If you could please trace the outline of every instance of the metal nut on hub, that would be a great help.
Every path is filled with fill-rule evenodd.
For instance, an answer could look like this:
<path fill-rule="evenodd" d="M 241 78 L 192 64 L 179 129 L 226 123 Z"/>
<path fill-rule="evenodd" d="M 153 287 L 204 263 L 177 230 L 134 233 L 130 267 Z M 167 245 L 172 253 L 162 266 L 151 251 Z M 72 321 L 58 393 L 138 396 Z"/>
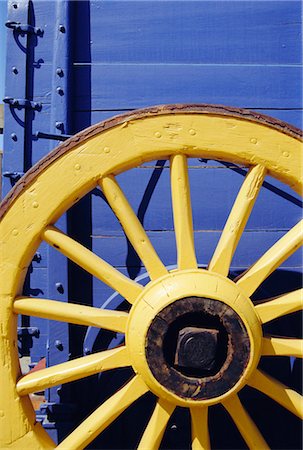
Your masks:
<path fill-rule="evenodd" d="M 216 359 L 219 330 L 194 327 L 186 327 L 179 331 L 174 364 L 177 366 L 196 369 L 211 370 L 214 366 Z"/>
<path fill-rule="evenodd" d="M 173 302 L 161 310 L 155 315 L 149 326 L 144 344 L 147 363 L 151 372 L 160 385 L 180 398 L 190 399 L 196 401 L 206 400 L 222 396 L 233 388 L 243 376 L 250 357 L 250 341 L 246 327 L 241 318 L 234 309 L 219 300 L 202 297 L 184 297 Z"/>

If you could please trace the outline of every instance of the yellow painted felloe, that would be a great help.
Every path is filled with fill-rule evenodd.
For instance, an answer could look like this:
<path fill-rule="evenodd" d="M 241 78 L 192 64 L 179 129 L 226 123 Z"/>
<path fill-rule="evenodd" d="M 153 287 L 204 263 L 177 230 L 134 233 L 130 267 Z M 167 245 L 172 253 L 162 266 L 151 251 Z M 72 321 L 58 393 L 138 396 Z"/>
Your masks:
<path fill-rule="evenodd" d="M 132 403 L 149 391 L 159 397 L 146 429 L 142 430 L 140 448 L 155 449 L 159 446 L 168 421 L 177 405 L 190 408 L 192 427 L 192 446 L 194 450 L 211 448 L 208 427 L 208 411 L 213 403 L 222 403 L 232 418 L 250 448 L 267 448 L 265 441 L 237 397 L 237 392 L 247 384 L 271 397 L 290 411 L 301 416 L 302 396 L 259 371 L 257 365 L 262 354 L 299 354 L 298 341 L 286 344 L 274 338 L 268 342 L 262 335 L 262 324 L 302 308 L 302 292 L 296 291 L 254 306 L 249 297 L 271 272 L 301 245 L 301 224 L 297 225 L 266 253 L 235 283 L 227 278 L 230 263 L 264 178 L 268 174 L 287 184 L 300 194 L 302 189 L 302 142 L 293 135 L 261 122 L 248 120 L 243 117 L 197 111 L 193 109 L 185 112 L 165 113 L 121 119 L 119 123 L 77 141 L 58 156 L 55 152 L 41 171 L 37 169 L 26 184 L 15 185 L 15 196 L 6 209 L 0 224 L 0 263 L 1 271 L 0 294 L 1 327 L 0 338 L 0 449 L 50 450 L 57 447 L 36 420 L 28 394 L 36 389 L 45 388 L 84 377 L 102 370 L 131 365 L 136 374 L 129 382 L 96 410 L 56 448 L 64 450 L 83 449 Z M 212 298 L 226 303 L 240 316 L 248 332 L 251 348 L 250 360 L 240 380 L 230 391 L 215 399 L 197 402 L 181 399 L 162 386 L 153 377 L 145 360 L 145 338 L 148 327 L 157 312 L 178 299 L 192 295 Z M 112 330 L 126 333 L 126 346 L 77 359 L 22 377 L 20 372 L 17 348 L 17 314 L 24 314 Z M 215 253 L 210 261 L 208 270 L 198 269 L 194 244 L 190 189 L 187 170 L 188 156 L 197 158 L 214 159 L 242 164 L 250 169 L 228 218 Z M 129 279 L 97 255 L 54 227 L 57 219 L 83 196 L 99 184 L 126 234 L 145 265 L 152 281 L 145 287 Z M 130 304 L 130 314 L 102 310 L 72 303 L 64 304 L 52 299 L 33 299 L 21 295 L 27 268 L 43 239 L 77 264 L 124 296 Z M 116 175 L 144 162 L 159 159 L 170 159 L 171 191 L 179 268 L 168 273 L 117 182 Z"/>

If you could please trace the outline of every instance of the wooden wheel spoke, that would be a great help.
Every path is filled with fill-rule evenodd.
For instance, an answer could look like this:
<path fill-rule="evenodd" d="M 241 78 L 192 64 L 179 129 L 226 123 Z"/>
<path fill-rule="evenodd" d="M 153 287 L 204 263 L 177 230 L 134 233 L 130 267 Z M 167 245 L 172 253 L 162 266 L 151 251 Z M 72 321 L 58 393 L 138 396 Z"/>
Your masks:
<path fill-rule="evenodd" d="M 178 261 L 178 269 L 192 269 L 197 267 L 196 255 L 195 252 L 193 228 L 192 213 L 190 194 L 190 189 L 188 176 L 187 159 L 185 155 L 179 154 L 171 157 L 170 162 L 171 186 L 173 213 L 177 249 Z"/>
<path fill-rule="evenodd" d="M 242 436 L 249 448 L 257 450 L 262 449 L 269 449 L 269 447 L 265 441 L 259 430 L 243 406 L 239 399 L 237 395 L 236 395 L 228 399 L 223 402 L 223 405 L 230 415 Z"/>
<path fill-rule="evenodd" d="M 191 415 L 192 442 L 192 450 L 206 450 L 210 449 L 210 443 L 208 425 L 208 407 L 202 408 L 193 407 L 190 409 Z"/>
<path fill-rule="evenodd" d="M 142 290 L 142 286 L 126 277 L 112 266 L 83 246 L 53 226 L 48 226 L 42 234 L 42 238 L 51 245 L 74 262 L 87 271 L 98 278 L 118 292 L 131 303 L 133 303 Z"/>
<path fill-rule="evenodd" d="M 176 406 L 166 401 L 163 399 L 159 399 L 142 437 L 138 446 L 138 450 L 157 450 L 159 447 L 168 422 Z"/>
<path fill-rule="evenodd" d="M 252 266 L 242 275 L 238 278 L 237 285 L 244 291 L 246 295 L 251 296 L 264 280 L 292 254 L 302 245 L 303 227 L 303 219 L 278 241 Z"/>
<path fill-rule="evenodd" d="M 124 333 L 125 331 L 128 318 L 128 314 L 121 311 L 113 311 L 71 303 L 67 303 L 54 300 L 31 298 L 33 297 L 20 297 L 15 300 L 13 307 L 15 313 L 29 315 L 54 320 L 72 323 L 81 325 L 98 327 L 118 332 Z"/>
<path fill-rule="evenodd" d="M 251 212 L 256 200 L 266 174 L 266 170 L 264 166 L 258 165 L 252 168 L 251 168 L 246 177 L 238 194 L 228 218 L 215 251 L 208 268 L 212 271 L 216 272 L 224 276 L 227 276 L 229 271 L 232 259 L 237 246 Z"/>
<path fill-rule="evenodd" d="M 303 340 L 301 339 L 284 338 L 272 337 L 264 337 L 262 340 L 262 356 L 290 356 L 302 358 L 303 356 Z"/>
<path fill-rule="evenodd" d="M 301 418 L 303 418 L 303 398 L 300 394 L 281 383 L 268 375 L 264 373 L 259 370 L 256 370 L 252 377 L 248 380 L 248 384 L 252 387 L 262 392 L 271 398 L 291 412 Z"/>
<path fill-rule="evenodd" d="M 99 183 L 111 207 L 121 224 L 129 240 L 149 273 L 151 279 L 155 279 L 168 273 L 167 270 L 161 261 L 150 241 L 144 229 L 121 189 L 114 176 L 108 176 L 101 179 Z"/>
<path fill-rule="evenodd" d="M 299 289 L 297 290 L 283 295 L 276 298 L 256 305 L 255 308 L 263 324 L 282 316 L 294 312 L 301 310 L 303 307 L 303 289 Z"/>
<path fill-rule="evenodd" d="M 55 448 L 61 450 L 79 450 L 84 448 L 92 441 L 126 409 L 135 401 L 147 392 L 148 389 L 139 376 L 135 376 L 133 379 L 106 401 L 98 408 L 85 420 L 65 439 Z"/>
<path fill-rule="evenodd" d="M 120 367 L 130 366 L 127 349 L 126 348 L 125 346 L 104 351 L 72 360 L 58 365 L 30 373 L 22 377 L 17 383 L 17 391 L 19 395 L 24 395 L 35 392 L 61 384 L 76 380 L 108 370 Z"/>

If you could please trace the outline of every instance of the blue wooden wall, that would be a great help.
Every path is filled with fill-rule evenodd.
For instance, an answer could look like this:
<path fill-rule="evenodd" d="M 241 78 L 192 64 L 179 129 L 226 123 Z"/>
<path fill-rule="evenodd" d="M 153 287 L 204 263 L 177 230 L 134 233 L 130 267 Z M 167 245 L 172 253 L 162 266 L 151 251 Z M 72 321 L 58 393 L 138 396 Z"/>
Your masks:
<path fill-rule="evenodd" d="M 247 1 L 198 0 L 194 1 L 149 0 L 135 1 L 122 0 L 84 1 L 10 1 L 8 5 L 8 19 L 41 27 L 44 36 L 18 36 L 9 29 L 7 33 L 7 59 L 6 96 L 29 99 L 42 104 L 42 111 L 17 110 L 6 105 L 4 153 L 4 192 L 8 191 L 14 182 L 11 172 L 24 172 L 56 146 L 57 141 L 40 138 L 41 133 L 73 134 L 94 123 L 122 112 L 151 105 L 170 103 L 215 103 L 246 108 L 265 113 L 302 128 L 302 5 L 300 1 L 261 0 Z M 245 173 L 217 162 L 192 159 L 190 163 L 190 177 L 194 215 L 195 239 L 199 263 L 204 266 L 208 263 Z M 119 176 L 122 187 L 149 234 L 156 249 L 166 265 L 175 265 L 176 258 L 169 187 L 169 171 L 167 163 L 154 161 Z M 59 226 L 132 278 L 144 274 L 144 269 L 128 243 L 119 224 L 97 189 L 59 221 Z M 291 190 L 273 179 L 267 179 L 253 212 L 232 263 L 234 275 L 252 263 L 300 219 L 302 213 L 300 200 Z M 26 288 L 30 295 L 78 302 L 99 306 L 104 305 L 113 293 L 107 286 L 89 276 L 46 245 L 42 245 L 32 265 Z M 31 318 L 29 325 L 40 328 L 40 338 L 31 340 L 30 351 L 33 363 L 45 355 L 50 365 L 94 349 L 96 334 L 91 330 Z M 298 274 L 302 265 L 301 253 L 297 252 L 283 264 L 282 268 L 263 289 L 263 296 L 268 296 L 297 287 L 301 282 Z M 70 391 L 49 390 L 47 400 L 51 403 L 64 403 L 62 417 L 70 421 L 75 403 L 83 406 L 87 388 L 82 386 L 83 395 L 78 394 L 77 402 Z M 108 307 L 116 306 L 123 301 L 114 296 Z M 286 371 L 280 371 L 281 377 L 291 373 L 288 361 Z M 285 442 L 277 430 L 277 441 Z M 56 424 L 54 431 L 65 434 Z"/>

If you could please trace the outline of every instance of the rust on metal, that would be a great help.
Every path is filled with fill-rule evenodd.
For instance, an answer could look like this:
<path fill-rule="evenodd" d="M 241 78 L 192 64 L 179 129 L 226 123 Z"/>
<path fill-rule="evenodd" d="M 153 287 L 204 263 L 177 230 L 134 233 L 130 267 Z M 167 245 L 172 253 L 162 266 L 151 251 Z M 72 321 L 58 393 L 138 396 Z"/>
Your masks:
<path fill-rule="evenodd" d="M 140 109 L 116 116 L 92 126 L 80 132 L 60 145 L 31 168 L 16 184 L 13 189 L 9 192 L 0 205 L 0 220 L 9 207 L 20 193 L 24 190 L 39 173 L 43 171 L 63 154 L 67 152 L 76 145 L 96 135 L 101 132 L 128 122 L 140 119 L 159 115 L 195 113 L 200 114 L 216 115 L 233 117 L 258 123 L 268 126 L 297 139 L 302 139 L 302 131 L 299 129 L 287 123 L 262 114 L 243 109 L 230 107 L 222 105 L 196 104 L 173 104 L 169 105 L 163 105 Z"/>
<path fill-rule="evenodd" d="M 180 397 L 195 400 L 203 400 L 221 396 L 232 388 L 241 377 L 249 361 L 250 355 L 250 340 L 246 329 L 241 319 L 232 308 L 220 301 L 201 297 L 188 297 L 176 301 L 162 310 L 155 318 L 148 329 L 146 340 L 146 357 L 151 371 L 160 384 Z M 175 364 L 175 357 L 178 344 L 179 331 L 192 327 L 198 332 L 197 328 L 209 330 L 216 330 L 216 350 L 212 353 L 214 357 L 214 364 L 210 367 L 183 367 Z"/>
<path fill-rule="evenodd" d="M 201 369 L 209 372 L 214 366 L 216 362 L 216 358 L 218 351 L 218 338 L 219 330 L 215 329 L 210 329 L 199 327 L 185 327 L 179 331 L 177 342 L 175 357 L 175 365 L 181 367 L 189 369 Z"/>

